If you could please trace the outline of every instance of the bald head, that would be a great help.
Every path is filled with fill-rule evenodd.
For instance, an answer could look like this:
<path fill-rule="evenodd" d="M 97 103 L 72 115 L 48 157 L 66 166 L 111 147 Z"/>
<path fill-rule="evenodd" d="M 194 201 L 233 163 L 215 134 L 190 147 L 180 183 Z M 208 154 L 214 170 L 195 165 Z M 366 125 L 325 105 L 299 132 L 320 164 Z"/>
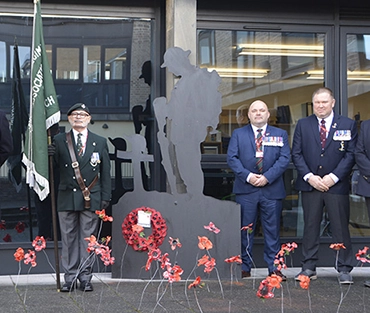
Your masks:
<path fill-rule="evenodd" d="M 264 102 L 260 100 L 256 100 L 250 105 L 248 113 L 248 116 L 251 124 L 257 127 L 262 127 L 266 124 L 267 124 L 270 114 L 267 106 Z"/>

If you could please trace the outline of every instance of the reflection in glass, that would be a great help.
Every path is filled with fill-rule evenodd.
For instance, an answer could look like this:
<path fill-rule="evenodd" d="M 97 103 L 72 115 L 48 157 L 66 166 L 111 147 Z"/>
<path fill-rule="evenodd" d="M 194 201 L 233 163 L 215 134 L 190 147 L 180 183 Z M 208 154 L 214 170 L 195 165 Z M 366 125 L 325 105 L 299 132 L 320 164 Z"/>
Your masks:
<path fill-rule="evenodd" d="M 312 114 L 311 97 L 314 90 L 323 85 L 324 77 L 324 68 L 325 34 L 313 33 L 254 31 L 246 31 L 200 30 L 198 33 L 201 52 L 198 61 L 200 67 L 206 67 L 210 70 L 216 70 L 223 80 L 220 88 L 223 98 L 223 106 L 217 131 L 221 134 L 220 138 L 221 146 L 220 153 L 226 153 L 228 140 L 233 130 L 238 127 L 237 114 L 238 107 L 247 106 L 256 99 L 262 99 L 269 107 L 271 116 L 269 123 L 287 130 L 291 142 L 296 123 L 299 118 Z M 213 133 L 209 133 L 205 141 L 211 141 Z M 214 55 L 216 60 L 211 60 Z M 214 133 L 217 130 L 210 130 Z"/>
<path fill-rule="evenodd" d="M 0 82 L 6 82 L 6 46 L 5 42 L 1 41 L 0 44 Z"/>
<path fill-rule="evenodd" d="M 80 66 L 79 57 L 79 48 L 57 48 L 57 54 L 56 79 L 71 80 L 79 80 L 79 70 Z"/>
<path fill-rule="evenodd" d="M 107 48 L 105 51 L 105 79 L 108 80 L 118 80 L 126 79 L 126 65 L 127 49 L 125 48 Z"/>
<path fill-rule="evenodd" d="M 366 34 L 347 34 L 347 80 L 348 104 L 348 117 L 356 120 L 358 127 L 360 131 L 360 125 L 363 120 L 370 119 L 370 112 L 368 109 L 368 104 L 370 101 L 370 35 Z M 370 235 L 369 222 L 365 200 L 362 196 L 357 195 L 356 191 L 359 173 L 359 170 L 354 170 L 352 174 L 351 184 L 352 188 L 350 195 L 350 203 L 351 207 L 350 214 L 350 228 L 351 236 L 359 236 L 361 237 Z"/>
<path fill-rule="evenodd" d="M 216 70 L 223 80 L 219 89 L 222 95 L 222 112 L 219 118 L 219 124 L 217 129 L 209 129 L 208 134 L 202 146 L 202 153 L 207 154 L 213 153 L 226 154 L 230 137 L 234 129 L 245 126 L 248 122 L 247 112 L 250 104 L 257 99 L 264 101 L 269 107 L 270 115 L 269 124 L 285 129 L 288 133 L 290 145 L 298 119 L 312 114 L 312 92 L 324 84 L 324 70 L 325 34 L 313 33 L 253 31 L 238 31 L 209 30 L 198 32 L 201 54 L 198 60 L 198 66 Z M 291 166 L 284 174 L 284 179 L 287 195 L 283 202 L 283 208 L 281 224 L 281 236 L 302 236 L 303 230 L 303 214 L 299 199 L 300 195 L 294 188 L 294 183 L 297 176 L 296 170 Z M 232 199 L 233 172 L 227 168 L 220 169 L 206 169 L 205 174 L 205 194 L 225 199 Z M 211 152 L 203 147 L 218 147 Z M 323 236 L 327 229 L 326 225 L 323 229 Z M 204 158 L 214 157 L 218 157 L 205 155 Z M 211 56 L 215 56 L 214 63 Z"/>
<path fill-rule="evenodd" d="M 101 63 L 100 58 L 101 50 L 100 46 L 84 46 L 83 54 L 84 54 L 83 62 L 84 62 L 83 66 L 84 80 L 85 83 L 96 83 L 100 82 Z"/>
<path fill-rule="evenodd" d="M 31 67 L 30 58 L 30 50 L 31 50 L 29 46 L 18 46 L 19 62 L 21 79 L 30 77 L 30 65 Z M 14 47 L 12 44 L 9 49 L 10 53 L 10 68 L 12 69 L 13 68 L 14 56 Z M 11 69 L 10 73 L 10 76 L 12 79 L 13 75 L 13 71 Z"/>

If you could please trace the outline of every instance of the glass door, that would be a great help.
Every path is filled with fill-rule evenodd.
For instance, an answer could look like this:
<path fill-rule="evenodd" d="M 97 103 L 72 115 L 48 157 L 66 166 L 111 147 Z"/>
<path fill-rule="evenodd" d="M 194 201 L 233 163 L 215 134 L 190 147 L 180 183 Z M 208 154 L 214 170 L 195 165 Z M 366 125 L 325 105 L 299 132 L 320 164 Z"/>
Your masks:
<path fill-rule="evenodd" d="M 344 79 L 342 84 L 343 114 L 356 121 L 359 132 L 362 121 L 370 119 L 370 110 L 369 106 L 370 100 L 370 28 L 362 27 L 341 27 L 341 50 L 341 75 Z M 356 195 L 357 189 L 357 184 L 359 177 L 359 171 L 355 169 L 352 176 L 352 188 L 350 196 L 351 205 L 350 226 L 351 235 L 361 237 L 370 236 L 369 220 L 364 197 Z"/>
<path fill-rule="evenodd" d="M 198 29 L 198 66 L 217 71 L 222 80 L 219 90 L 222 94 L 222 112 L 220 116 L 218 129 L 208 129 L 208 135 L 202 145 L 203 159 L 212 162 L 212 159 L 218 160 L 227 153 L 228 143 L 234 129 L 241 127 L 248 123 L 247 111 L 250 104 L 257 99 L 264 101 L 269 106 L 270 116 L 269 124 L 286 130 L 291 144 L 296 124 L 299 119 L 312 114 L 312 94 L 314 90 L 329 83 L 333 84 L 334 70 L 333 60 L 326 57 L 333 54 L 333 45 L 327 43 L 333 41 L 332 28 L 291 26 L 281 26 L 279 31 L 259 30 L 234 30 Z M 283 204 L 281 236 L 301 236 L 303 231 L 303 223 L 302 210 L 299 204 L 299 195 L 294 188 L 294 182 L 296 178 L 296 172 L 292 164 L 284 175 L 287 196 Z M 222 199 L 228 199 L 232 198 L 233 173 L 227 167 L 216 169 L 215 168 L 203 169 L 205 174 L 205 194 Z"/>

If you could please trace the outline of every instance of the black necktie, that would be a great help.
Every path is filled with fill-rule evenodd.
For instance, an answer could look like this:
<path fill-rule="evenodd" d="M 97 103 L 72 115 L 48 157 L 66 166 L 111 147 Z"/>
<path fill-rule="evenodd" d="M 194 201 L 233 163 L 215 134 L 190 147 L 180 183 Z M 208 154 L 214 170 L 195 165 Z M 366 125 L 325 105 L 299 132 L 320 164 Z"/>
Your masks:
<path fill-rule="evenodd" d="M 262 129 L 258 129 L 257 131 L 258 133 L 256 139 L 256 152 L 258 152 L 262 153 Z M 256 165 L 259 172 L 260 173 L 262 173 L 263 167 L 263 157 L 257 157 L 256 160 Z"/>
<path fill-rule="evenodd" d="M 323 150 L 325 148 L 326 140 L 326 133 L 325 120 L 323 119 L 321 120 L 320 131 L 320 136 L 321 146 Z"/>
<path fill-rule="evenodd" d="M 79 156 L 82 156 L 83 154 L 83 147 L 81 138 L 82 134 L 80 132 L 77 136 L 77 142 L 76 146 L 77 150 Z"/>

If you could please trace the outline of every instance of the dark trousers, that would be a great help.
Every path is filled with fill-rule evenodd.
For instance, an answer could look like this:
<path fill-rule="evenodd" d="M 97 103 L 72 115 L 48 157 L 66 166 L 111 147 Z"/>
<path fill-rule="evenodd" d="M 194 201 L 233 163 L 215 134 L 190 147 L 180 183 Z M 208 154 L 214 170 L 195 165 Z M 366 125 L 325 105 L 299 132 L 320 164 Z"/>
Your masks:
<path fill-rule="evenodd" d="M 267 263 L 269 272 L 275 271 L 274 261 L 276 255 L 280 249 L 280 219 L 282 207 L 282 200 L 271 200 L 266 198 L 263 194 L 261 190 L 250 194 L 240 194 L 236 195 L 236 202 L 241 205 L 241 227 L 246 226 L 253 222 L 253 233 L 246 230 L 241 230 L 241 244 L 242 270 L 249 272 L 254 266 L 252 256 L 252 249 L 257 218 L 259 211 L 264 237 L 264 259 Z"/>
<path fill-rule="evenodd" d="M 330 222 L 332 237 L 332 243 L 342 243 L 347 249 L 340 249 L 339 252 L 333 250 L 334 258 L 333 265 L 339 271 L 352 271 L 354 258 L 353 260 L 351 240 L 348 226 L 349 222 L 349 195 L 332 194 L 327 192 L 321 192 L 314 190 L 310 192 L 302 192 L 302 202 L 304 217 L 304 224 L 303 245 L 302 254 L 303 254 L 302 269 L 306 269 L 315 270 L 318 259 L 318 255 L 320 240 L 320 225 L 323 215 L 324 206 L 326 208 Z"/>

